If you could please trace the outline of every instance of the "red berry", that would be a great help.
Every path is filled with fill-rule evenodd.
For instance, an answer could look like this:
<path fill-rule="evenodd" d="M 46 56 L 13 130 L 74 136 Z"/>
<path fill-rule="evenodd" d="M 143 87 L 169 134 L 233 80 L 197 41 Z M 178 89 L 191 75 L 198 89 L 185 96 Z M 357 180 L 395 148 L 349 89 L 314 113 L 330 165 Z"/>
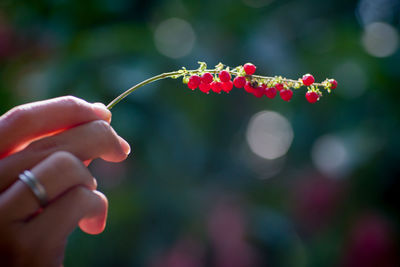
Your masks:
<path fill-rule="evenodd" d="M 199 86 L 200 91 L 204 92 L 202 93 L 207 93 L 208 95 L 208 91 L 209 92 L 211 88 L 210 83 L 207 83 L 201 82 Z"/>
<path fill-rule="evenodd" d="M 246 82 L 246 78 L 242 76 L 238 76 L 234 78 L 233 83 L 235 87 L 239 88 L 243 88 L 245 86 Z"/>
<path fill-rule="evenodd" d="M 254 92 L 254 88 L 251 83 L 252 82 L 247 81 L 244 86 L 245 91 L 249 93 L 253 93 Z"/>
<path fill-rule="evenodd" d="M 194 82 L 189 81 L 187 85 L 191 90 L 194 90 L 198 87 L 197 84 L 193 83 Z"/>
<path fill-rule="evenodd" d="M 190 81 L 200 84 L 201 80 L 200 76 L 196 75 L 193 75 L 189 78 L 189 82 Z"/>
<path fill-rule="evenodd" d="M 211 84 L 211 88 L 213 92 L 218 93 L 220 93 L 222 89 L 222 83 L 220 82 L 213 81 Z"/>
<path fill-rule="evenodd" d="M 188 87 L 193 90 L 197 88 L 199 85 L 201 81 L 201 78 L 197 75 L 193 75 L 189 78 Z"/>
<path fill-rule="evenodd" d="M 247 75 L 252 75 L 254 74 L 256 70 L 256 66 L 251 63 L 247 63 L 243 66 L 244 68 L 244 70 Z"/>
<path fill-rule="evenodd" d="M 228 93 L 232 90 L 233 86 L 233 82 L 229 80 L 230 81 L 224 82 L 222 84 L 222 90 Z"/>
<path fill-rule="evenodd" d="M 293 93 L 291 90 L 287 89 L 282 89 L 279 91 L 280 93 L 281 98 L 285 101 L 290 101 L 291 97 L 292 99 Z"/>
<path fill-rule="evenodd" d="M 310 91 L 308 92 L 307 92 L 305 96 L 308 102 L 310 103 L 314 103 L 318 101 L 319 97 L 319 96 L 316 92 Z"/>
<path fill-rule="evenodd" d="M 281 91 L 283 88 L 284 90 L 284 88 L 283 84 L 279 83 L 278 82 L 275 86 L 275 88 L 279 91 Z"/>
<path fill-rule="evenodd" d="M 267 97 L 271 99 L 275 97 L 277 93 L 277 89 L 276 91 L 275 87 L 270 87 L 266 88 L 264 92 Z"/>
<path fill-rule="evenodd" d="M 213 75 L 210 73 L 207 72 L 203 74 L 201 78 L 201 82 L 205 83 L 206 84 L 210 84 L 213 80 Z"/>
<path fill-rule="evenodd" d="M 225 70 L 224 70 L 219 73 L 219 77 L 222 83 L 223 82 L 228 82 L 231 78 L 231 76 L 229 72 Z"/>
<path fill-rule="evenodd" d="M 309 74 L 305 74 L 304 76 L 303 74 L 302 81 L 305 86 L 309 86 L 313 84 L 315 81 L 314 77 L 312 76 L 314 75 Z"/>
<path fill-rule="evenodd" d="M 254 88 L 253 95 L 257 97 L 258 98 L 262 97 L 264 94 L 264 90 L 262 86 L 257 86 L 259 87 Z"/>
<path fill-rule="evenodd" d="M 332 89 L 332 90 L 336 88 L 338 84 L 336 80 L 334 79 L 330 79 L 329 81 L 330 85 L 330 89 Z"/>

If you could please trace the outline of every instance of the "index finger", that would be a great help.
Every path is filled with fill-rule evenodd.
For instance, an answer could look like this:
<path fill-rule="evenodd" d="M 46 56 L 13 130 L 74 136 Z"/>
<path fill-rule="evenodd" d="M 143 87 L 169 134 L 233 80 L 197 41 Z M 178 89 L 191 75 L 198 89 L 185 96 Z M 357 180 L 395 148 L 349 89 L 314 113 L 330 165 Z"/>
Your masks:
<path fill-rule="evenodd" d="M 38 138 L 94 120 L 104 120 L 110 122 L 111 118 L 111 112 L 102 104 L 98 103 L 92 104 L 78 98 L 70 96 L 65 96 L 48 100 L 30 103 L 19 106 L 12 109 L 0 117 L 0 136 L 3 140 L 0 144 L 0 159 L 16 151 L 22 146 Z"/>

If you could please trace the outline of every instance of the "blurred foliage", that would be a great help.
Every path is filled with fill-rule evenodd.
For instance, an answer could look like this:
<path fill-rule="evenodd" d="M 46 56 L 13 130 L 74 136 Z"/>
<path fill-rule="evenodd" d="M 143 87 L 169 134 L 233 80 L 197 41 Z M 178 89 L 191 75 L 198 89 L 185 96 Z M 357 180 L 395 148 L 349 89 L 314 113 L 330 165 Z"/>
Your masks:
<path fill-rule="evenodd" d="M 0 108 L 2 113 L 19 104 L 69 94 L 91 101 L 107 103 L 124 90 L 148 77 L 182 67 L 195 68 L 199 59 L 213 66 L 220 61 L 233 67 L 249 61 L 258 66 L 258 73 L 284 76 L 295 78 L 309 72 L 319 81 L 329 77 L 335 77 L 339 83 L 337 91 L 313 105 L 306 103 L 302 92 L 297 92 L 289 104 L 278 99 L 257 99 L 237 90 L 228 95 L 206 95 L 189 90 L 177 80 L 166 80 L 140 89 L 113 109 L 113 127 L 132 144 L 133 151 L 126 162 L 115 164 L 95 161 L 90 167 L 110 202 L 108 226 L 103 235 L 89 236 L 77 230 L 70 237 L 65 260 L 65 266 L 298 266 L 398 266 L 400 173 L 399 164 L 399 115 L 400 53 L 398 49 L 389 57 L 377 58 L 367 53 L 362 45 L 363 25 L 358 11 L 362 3 L 392 4 L 395 16 L 379 18 L 399 31 L 399 1 L 316 1 L 276 1 L 272 0 L 214 1 L 153 0 L 145 1 L 112 0 L 86 1 L 47 0 L 23 1 L 1 0 L 0 6 Z M 252 153 L 246 142 L 246 129 L 251 117 L 262 110 L 272 110 L 285 116 L 293 126 L 294 140 L 287 154 L 275 160 L 266 160 Z M 177 59 L 167 57 L 160 53 L 154 43 L 154 32 L 161 22 L 174 16 L 191 24 L 196 37 L 191 53 Z M 329 175 L 316 167 L 312 152 L 316 139 L 326 135 L 341 137 L 349 155 L 340 175 Z"/>

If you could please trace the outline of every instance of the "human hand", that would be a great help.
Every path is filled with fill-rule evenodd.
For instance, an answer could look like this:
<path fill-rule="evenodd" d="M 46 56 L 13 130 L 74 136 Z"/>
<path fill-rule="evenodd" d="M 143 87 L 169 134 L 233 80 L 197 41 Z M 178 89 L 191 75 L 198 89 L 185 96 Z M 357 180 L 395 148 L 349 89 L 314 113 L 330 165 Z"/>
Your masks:
<path fill-rule="evenodd" d="M 78 225 L 82 231 L 91 234 L 101 233 L 105 227 L 108 205 L 107 198 L 101 193 L 96 191 L 97 183 L 86 167 L 92 159 L 101 158 L 107 161 L 116 162 L 124 160 L 130 152 L 129 144 L 116 133 L 109 124 L 112 115 L 103 104 L 91 104 L 77 98 L 68 96 L 19 106 L 0 116 L 0 254 L 2 263 L 6 266 L 62 266 L 67 237 Z M 29 169 L 46 190 L 48 202 L 47 206 L 41 207 L 37 198 L 29 187 L 17 176 Z"/>

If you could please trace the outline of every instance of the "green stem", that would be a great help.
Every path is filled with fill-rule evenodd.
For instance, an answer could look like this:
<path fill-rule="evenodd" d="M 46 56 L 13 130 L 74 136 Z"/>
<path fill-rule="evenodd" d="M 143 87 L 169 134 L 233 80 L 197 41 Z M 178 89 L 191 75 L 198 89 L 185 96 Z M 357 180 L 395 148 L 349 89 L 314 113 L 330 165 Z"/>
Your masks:
<path fill-rule="evenodd" d="M 185 75 L 191 75 L 203 73 L 208 72 L 215 74 L 219 73 L 222 70 L 215 69 L 211 69 L 201 70 L 195 69 L 197 70 L 183 70 L 164 73 L 154 76 L 139 83 L 133 86 L 125 91 L 120 95 L 110 102 L 106 107 L 110 110 L 118 103 L 130 94 L 139 88 L 147 84 L 163 79 L 171 77 L 178 78 Z M 250 76 L 258 79 L 262 79 L 271 80 L 276 77 L 271 77 L 255 75 Z M 283 78 L 282 81 L 285 82 L 299 82 L 299 81 Z M 230 74 L 237 76 L 238 74 L 237 72 L 230 70 Z M 324 86 L 320 83 L 314 83 L 313 86 Z"/>
<path fill-rule="evenodd" d="M 133 86 L 125 91 L 120 95 L 110 102 L 107 106 L 108 109 L 110 110 L 118 103 L 123 99 L 133 92 L 137 89 L 145 85 L 161 79 L 163 79 L 177 75 L 181 74 L 178 72 L 180 71 L 175 71 L 173 72 L 163 73 L 152 77 L 137 84 Z"/>

